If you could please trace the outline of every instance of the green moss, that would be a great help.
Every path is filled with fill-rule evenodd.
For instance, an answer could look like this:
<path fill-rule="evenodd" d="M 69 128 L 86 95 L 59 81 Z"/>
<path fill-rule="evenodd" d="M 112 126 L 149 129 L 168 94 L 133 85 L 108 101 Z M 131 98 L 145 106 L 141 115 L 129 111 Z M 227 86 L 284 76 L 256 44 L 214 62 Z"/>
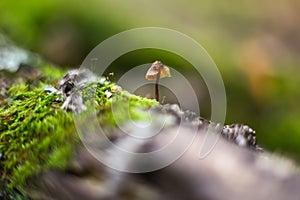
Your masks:
<path fill-rule="evenodd" d="M 3 156 L 0 160 L 0 170 L 2 179 L 9 183 L 9 187 L 14 187 L 23 190 L 26 186 L 27 180 L 37 175 L 44 170 L 53 169 L 64 170 L 67 166 L 74 153 L 75 146 L 80 143 L 74 124 L 72 113 L 61 110 L 62 102 L 57 100 L 62 98 L 58 93 L 46 94 L 43 89 L 45 84 L 42 80 L 38 86 L 31 86 L 27 84 L 15 84 L 6 92 L 9 98 L 6 102 L 0 109 L 0 152 Z M 95 83 L 89 84 L 85 89 L 80 92 L 88 109 L 86 112 L 93 106 L 97 110 L 99 121 L 103 126 L 110 127 L 116 126 L 119 123 L 123 123 L 130 119 L 135 120 L 148 120 L 149 118 L 146 112 L 141 112 L 141 109 L 146 109 L 159 103 L 154 100 L 148 99 L 133 95 L 125 91 L 120 91 L 114 92 L 110 89 L 116 84 L 107 82 L 105 84 Z M 112 96 L 108 98 L 107 92 L 111 92 Z M 84 113 L 79 114 L 84 116 Z"/>
<path fill-rule="evenodd" d="M 66 140 L 72 144 L 77 140 L 71 114 L 67 113 L 60 109 L 60 103 L 55 100 L 59 97 L 55 94 L 46 95 L 42 88 L 30 89 L 28 85 L 14 85 L 7 92 L 10 97 L 9 103 L 6 108 L 2 108 L 0 115 L 0 152 L 3 154 L 1 162 L 2 170 L 2 178 L 8 180 L 13 186 L 24 186 L 28 177 L 38 174 L 45 167 L 59 166 L 63 165 L 59 162 L 52 164 L 58 155 L 62 154 L 66 156 L 65 160 L 72 155 L 69 153 L 67 156 L 66 152 L 71 152 L 71 145 L 65 145 Z M 68 146 L 68 150 L 65 149 Z"/>
<path fill-rule="evenodd" d="M 143 110 L 147 109 L 152 106 L 158 105 L 158 102 L 156 100 L 144 98 L 134 95 L 131 94 L 126 91 L 123 91 L 114 96 L 106 103 L 104 107 L 106 110 L 106 112 L 104 112 L 104 116 L 102 115 L 99 119 L 100 123 L 104 125 L 107 124 L 111 124 L 116 126 L 122 124 L 128 120 L 139 121 L 137 120 L 142 120 L 147 121 L 151 120 L 149 115 L 145 112 L 140 112 Z M 104 123 L 103 121 L 104 118 Z"/>

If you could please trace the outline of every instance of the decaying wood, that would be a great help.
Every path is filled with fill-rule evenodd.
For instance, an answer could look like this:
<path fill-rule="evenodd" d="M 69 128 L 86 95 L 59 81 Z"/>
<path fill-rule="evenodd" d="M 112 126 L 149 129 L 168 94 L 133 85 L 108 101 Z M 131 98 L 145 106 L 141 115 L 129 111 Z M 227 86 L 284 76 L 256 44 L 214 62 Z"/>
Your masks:
<path fill-rule="evenodd" d="M 161 200 L 170 199 L 182 199 L 229 200 L 241 199 L 245 200 L 249 199 L 263 200 L 267 199 L 280 200 L 285 199 L 294 200 L 299 199 L 300 195 L 300 176 L 293 163 L 288 160 L 266 152 L 261 153 L 245 148 L 240 147 L 229 142 L 221 137 L 210 153 L 200 159 L 199 154 L 201 149 L 202 143 L 205 139 L 206 129 L 201 128 L 198 131 L 195 139 L 189 148 L 180 158 L 170 165 L 162 169 L 156 171 L 145 173 L 127 173 L 114 170 L 105 166 L 91 155 L 83 146 L 78 147 L 77 156 L 70 164 L 69 170 L 65 171 L 49 171 L 42 174 L 35 182 L 39 190 L 44 191 L 38 194 L 39 198 L 50 199 L 140 199 L 150 200 L 155 199 Z M 116 144 L 121 146 L 126 145 L 131 146 L 139 152 L 149 152 L 158 149 L 168 143 L 175 137 L 180 137 L 180 141 L 174 145 L 174 151 L 184 148 L 194 130 L 191 124 L 183 124 L 179 130 L 177 126 L 172 126 L 165 128 L 157 135 L 150 140 L 146 140 L 138 144 L 130 143 L 129 136 L 124 136 L 117 139 Z M 121 159 L 124 165 L 131 165 L 136 167 L 164 161 L 168 155 L 163 154 L 154 159 L 143 162 L 126 158 Z M 114 156 L 112 159 L 120 160 L 119 155 L 112 153 L 106 156 Z M 158 117 L 161 114 L 156 113 Z"/>

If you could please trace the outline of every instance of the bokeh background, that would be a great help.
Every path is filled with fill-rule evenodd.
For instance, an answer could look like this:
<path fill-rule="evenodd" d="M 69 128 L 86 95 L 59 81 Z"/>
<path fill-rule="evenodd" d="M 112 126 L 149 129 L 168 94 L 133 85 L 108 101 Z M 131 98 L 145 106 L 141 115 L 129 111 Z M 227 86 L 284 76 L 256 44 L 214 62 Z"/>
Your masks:
<path fill-rule="evenodd" d="M 153 1 L 139 0 L 122 1 L 118 0 L 91 0 L 81 1 L 67 0 L 63 1 L 55 0 L 20 0 L 16 1 L 2 0 L 0 4 L 0 32 L 8 36 L 20 46 L 38 53 L 51 62 L 57 65 L 67 67 L 79 67 L 86 55 L 99 43 L 109 37 L 122 31 L 137 27 L 156 26 L 177 30 L 195 39 L 208 51 L 220 70 L 226 88 L 228 105 L 226 123 L 230 124 L 235 122 L 248 124 L 256 130 L 259 144 L 269 150 L 295 159 L 300 161 L 300 92 L 299 88 L 300 82 L 299 70 L 300 58 L 300 0 L 233 0 L 229 1 L 221 0 L 188 0 L 184 1 L 176 0 Z M 198 94 L 202 116 L 209 118 L 210 110 L 209 97 L 201 78 L 197 77 L 187 61 L 169 52 L 150 49 L 146 49 L 128 53 L 115 61 L 109 69 L 115 72 L 116 81 L 128 68 L 145 63 L 150 63 L 158 59 L 180 71 L 188 77 Z M 172 102 L 172 94 L 165 91 L 166 103 Z M 147 95 L 148 91 L 139 88 L 140 95 Z"/>

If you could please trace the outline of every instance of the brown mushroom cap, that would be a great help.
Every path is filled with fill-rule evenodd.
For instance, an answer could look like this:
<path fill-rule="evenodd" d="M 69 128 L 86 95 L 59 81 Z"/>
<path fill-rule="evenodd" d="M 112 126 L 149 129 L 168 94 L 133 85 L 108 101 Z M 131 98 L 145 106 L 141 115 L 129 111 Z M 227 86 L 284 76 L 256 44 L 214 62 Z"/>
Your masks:
<path fill-rule="evenodd" d="M 160 61 L 155 61 L 148 70 L 145 77 L 148 80 L 156 80 L 160 69 L 160 79 L 163 78 L 167 77 L 171 77 L 170 70 L 167 66 L 163 65 Z"/>

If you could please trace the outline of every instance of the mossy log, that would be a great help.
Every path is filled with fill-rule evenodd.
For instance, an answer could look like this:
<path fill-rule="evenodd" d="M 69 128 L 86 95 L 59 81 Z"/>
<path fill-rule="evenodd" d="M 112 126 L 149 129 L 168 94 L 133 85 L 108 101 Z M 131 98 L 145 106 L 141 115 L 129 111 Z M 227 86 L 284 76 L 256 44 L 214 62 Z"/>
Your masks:
<path fill-rule="evenodd" d="M 76 91 L 82 97 L 86 110 L 76 114 L 85 117 L 84 113 L 89 111 L 90 107 L 96 109 L 97 120 L 101 126 L 105 127 L 109 138 L 119 145 L 124 146 L 129 146 L 137 152 L 151 152 L 173 140 L 176 135 L 180 135 L 180 142 L 176 143 L 174 150 L 184 149 L 191 135 L 197 130 L 195 139 L 184 153 L 172 164 L 162 169 L 146 173 L 129 173 L 117 171 L 106 166 L 97 160 L 84 146 L 74 126 L 74 115 L 72 107 L 64 106 L 66 98 L 63 93 L 45 91 L 45 85 L 51 85 L 59 89 L 58 84 L 63 71 L 50 66 L 44 65 L 39 68 L 25 67 L 23 72 L 9 72 L 1 71 L 1 82 L 2 82 L 0 107 L 0 144 L 1 198 L 8 199 L 20 198 L 27 199 L 172 199 L 278 199 L 299 199 L 300 175 L 294 164 L 286 159 L 267 153 L 259 153 L 249 148 L 242 148 L 221 137 L 210 154 L 203 159 L 199 159 L 199 154 L 202 143 L 205 139 L 210 122 L 197 116 L 193 113 L 180 110 L 178 106 L 161 105 L 154 100 L 143 98 L 129 93 L 124 90 L 115 90 L 115 84 L 107 80 L 103 81 L 98 80 L 85 85 L 83 90 Z M 144 130 L 151 133 L 161 119 L 168 119 L 166 126 L 153 139 L 131 144 L 130 135 L 126 135 L 116 126 L 120 122 L 126 126 L 129 117 L 124 112 L 123 105 L 128 105 L 130 118 L 137 123 L 153 121 L 154 125 Z M 104 155 L 125 165 L 140 167 L 162 162 L 169 158 L 164 154 L 143 162 L 116 154 L 113 150 L 99 142 L 92 140 L 101 153 L 106 152 Z M 112 106 L 114 102 L 119 107 L 112 112 Z M 135 132 L 128 123 L 129 131 Z M 149 111 L 152 117 L 156 120 L 149 119 Z"/>

